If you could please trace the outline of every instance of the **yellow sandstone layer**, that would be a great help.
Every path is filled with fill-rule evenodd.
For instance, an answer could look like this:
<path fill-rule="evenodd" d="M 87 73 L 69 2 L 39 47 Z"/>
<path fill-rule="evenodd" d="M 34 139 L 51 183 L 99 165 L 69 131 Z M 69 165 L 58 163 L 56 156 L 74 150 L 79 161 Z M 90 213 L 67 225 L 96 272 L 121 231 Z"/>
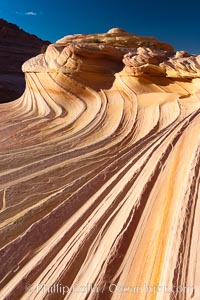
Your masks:
<path fill-rule="evenodd" d="M 26 61 L 22 67 L 26 75 L 26 88 L 22 97 L 11 103 L 0 105 L 0 299 L 91 299 L 176 300 L 200 299 L 200 259 L 199 252 L 200 214 L 199 175 L 200 157 L 200 57 L 182 51 L 175 53 L 172 46 L 150 37 L 140 37 L 116 28 L 104 34 L 67 36 L 48 47 L 46 53 Z"/>

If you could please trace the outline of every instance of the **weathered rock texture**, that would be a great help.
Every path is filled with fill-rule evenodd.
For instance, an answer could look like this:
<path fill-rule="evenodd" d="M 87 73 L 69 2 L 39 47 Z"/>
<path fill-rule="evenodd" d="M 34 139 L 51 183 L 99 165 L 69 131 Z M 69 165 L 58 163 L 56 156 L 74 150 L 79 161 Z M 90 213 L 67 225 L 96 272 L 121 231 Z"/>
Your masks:
<path fill-rule="evenodd" d="M 0 218 L 1 222 L 0 241 L 0 299 L 137 299 L 171 299 L 200 299 L 200 259 L 199 252 L 200 214 L 199 175 L 200 157 L 200 56 L 192 56 L 184 52 L 175 53 L 172 47 L 153 38 L 141 37 L 126 32 L 120 29 L 112 29 L 106 34 L 68 36 L 49 46 L 46 52 L 26 62 L 22 67 L 26 77 L 26 89 L 22 97 L 12 103 L 0 105 L 0 176 Z"/>
<path fill-rule="evenodd" d="M 7 102 L 13 100 L 21 96 L 25 88 L 25 82 L 23 73 L 21 71 L 21 66 L 23 62 L 32 57 L 40 53 L 42 45 L 49 44 L 49 41 L 44 41 L 40 39 L 34 35 L 29 34 L 19 28 L 17 25 L 9 23 L 2 19 L 0 19 L 0 104 L 2 101 Z"/>

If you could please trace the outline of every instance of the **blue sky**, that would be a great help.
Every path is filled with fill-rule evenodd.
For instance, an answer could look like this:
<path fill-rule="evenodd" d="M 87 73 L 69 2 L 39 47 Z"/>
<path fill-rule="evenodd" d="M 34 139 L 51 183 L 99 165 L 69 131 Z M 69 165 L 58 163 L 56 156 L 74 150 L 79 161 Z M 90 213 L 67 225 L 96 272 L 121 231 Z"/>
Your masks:
<path fill-rule="evenodd" d="M 54 42 L 65 35 L 77 33 L 96 33 L 105 32 L 114 27 L 120 27 L 126 29 L 127 31 L 141 35 L 154 36 L 173 45 L 175 49 L 186 50 L 192 53 L 200 53 L 200 31 L 199 20 L 200 2 L 196 0 L 189 2 L 170 0 L 163 1 L 143 0 L 125 0 L 114 0 L 86 0 L 82 1 L 78 0 L 59 0 L 55 1 L 49 0 L 0 0 L 0 17 L 8 21 L 16 24 L 21 28 L 42 38 Z"/>

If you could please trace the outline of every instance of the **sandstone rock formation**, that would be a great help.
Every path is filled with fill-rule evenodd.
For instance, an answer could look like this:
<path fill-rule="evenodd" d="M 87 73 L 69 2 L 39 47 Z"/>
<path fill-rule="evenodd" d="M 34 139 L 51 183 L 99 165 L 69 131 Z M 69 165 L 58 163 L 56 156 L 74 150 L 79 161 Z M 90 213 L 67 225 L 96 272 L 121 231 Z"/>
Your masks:
<path fill-rule="evenodd" d="M 23 62 L 32 57 L 40 53 L 42 46 L 50 43 L 48 41 L 44 41 L 33 35 L 27 33 L 21 29 L 16 25 L 8 22 L 0 18 L 0 104 L 2 101 L 7 102 L 15 99 L 22 95 L 25 87 L 24 75 L 21 71 L 21 66 Z"/>
<path fill-rule="evenodd" d="M 200 215 L 199 174 L 200 154 L 200 56 L 193 56 L 183 51 L 175 53 L 172 46 L 150 37 L 140 37 L 116 28 L 105 34 L 68 36 L 49 46 L 46 52 L 25 62 L 22 68 L 26 78 L 26 88 L 23 96 L 14 102 L 0 105 L 0 208 L 0 267 L 0 299 L 132 299 L 136 300 L 151 299 L 167 300 L 200 299 L 200 260 L 199 251 Z"/>

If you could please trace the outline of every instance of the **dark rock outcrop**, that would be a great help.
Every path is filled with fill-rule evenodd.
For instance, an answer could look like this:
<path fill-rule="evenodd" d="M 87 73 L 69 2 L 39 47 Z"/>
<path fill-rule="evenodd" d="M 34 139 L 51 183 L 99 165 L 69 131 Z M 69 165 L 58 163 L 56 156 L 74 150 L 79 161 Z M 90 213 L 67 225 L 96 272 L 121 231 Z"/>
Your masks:
<path fill-rule="evenodd" d="M 40 53 L 43 45 L 49 44 L 49 41 L 44 41 L 40 39 L 36 36 L 28 33 L 19 28 L 17 25 L 9 23 L 1 18 L 0 21 L 0 99 L 6 102 L 13 100 L 17 98 L 23 93 L 25 86 L 24 76 L 21 70 L 21 65 L 28 59 Z"/>

